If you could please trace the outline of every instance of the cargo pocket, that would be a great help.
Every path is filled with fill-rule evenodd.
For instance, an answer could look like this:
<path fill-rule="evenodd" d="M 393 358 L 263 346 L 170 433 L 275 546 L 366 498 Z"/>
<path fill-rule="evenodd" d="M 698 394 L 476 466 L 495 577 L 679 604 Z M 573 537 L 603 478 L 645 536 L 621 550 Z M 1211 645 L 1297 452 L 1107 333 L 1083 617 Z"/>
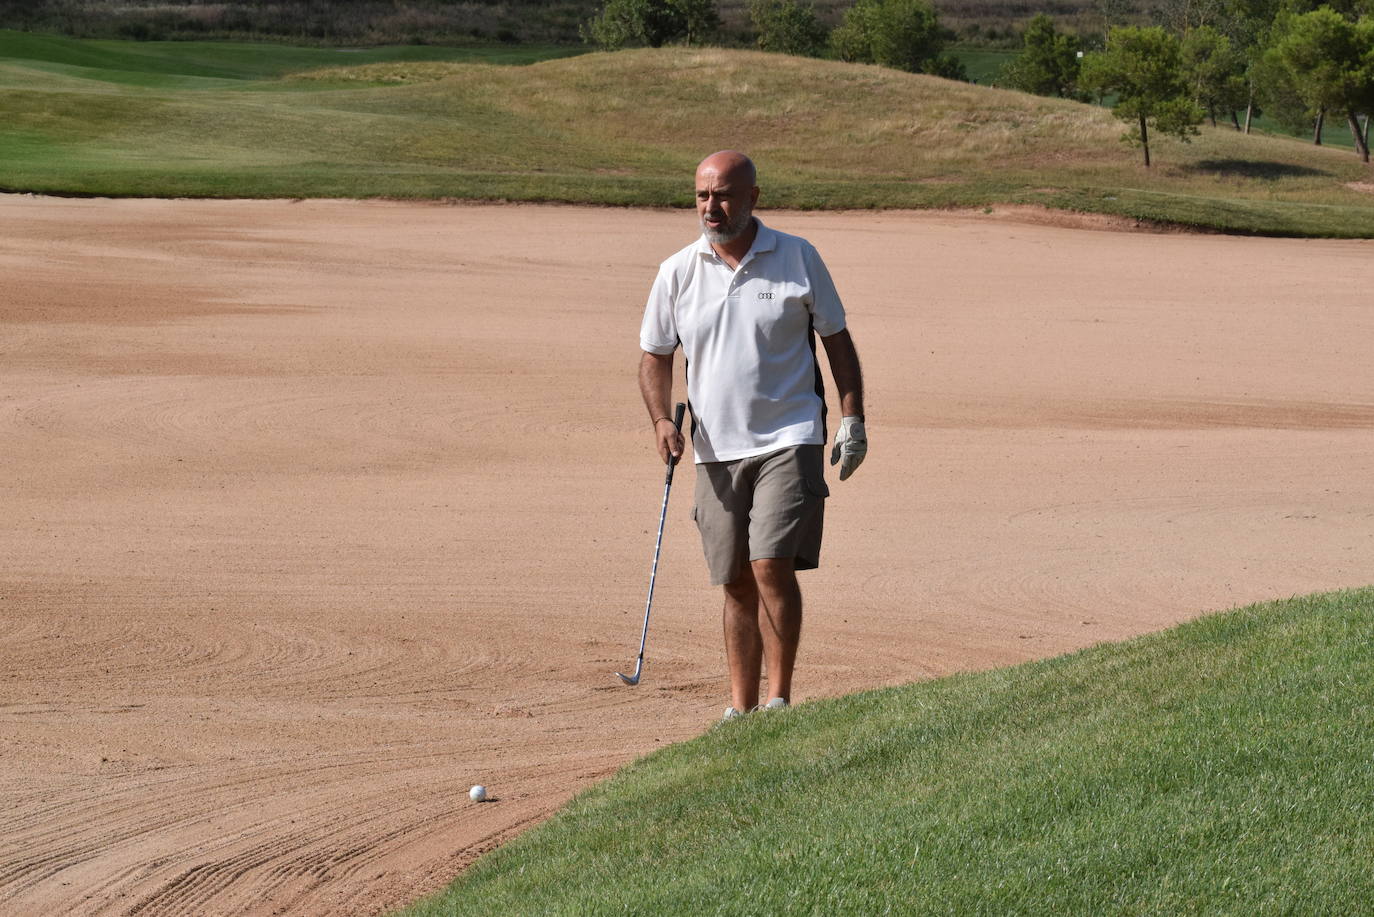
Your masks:
<path fill-rule="evenodd" d="M 803 460 L 801 470 L 805 489 L 809 497 L 825 499 L 831 495 L 824 477 L 824 468 L 821 461 L 810 462 Z"/>

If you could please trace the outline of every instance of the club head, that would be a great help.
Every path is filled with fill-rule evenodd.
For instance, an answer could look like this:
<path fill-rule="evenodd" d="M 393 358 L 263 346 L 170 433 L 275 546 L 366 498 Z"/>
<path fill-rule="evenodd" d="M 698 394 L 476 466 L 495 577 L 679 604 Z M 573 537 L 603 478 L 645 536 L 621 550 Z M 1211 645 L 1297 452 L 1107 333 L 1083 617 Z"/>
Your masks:
<path fill-rule="evenodd" d="M 640 677 L 638 673 L 632 676 L 631 676 L 616 672 L 615 674 L 621 679 L 624 684 L 631 686 L 637 685 L 639 683 Z"/>

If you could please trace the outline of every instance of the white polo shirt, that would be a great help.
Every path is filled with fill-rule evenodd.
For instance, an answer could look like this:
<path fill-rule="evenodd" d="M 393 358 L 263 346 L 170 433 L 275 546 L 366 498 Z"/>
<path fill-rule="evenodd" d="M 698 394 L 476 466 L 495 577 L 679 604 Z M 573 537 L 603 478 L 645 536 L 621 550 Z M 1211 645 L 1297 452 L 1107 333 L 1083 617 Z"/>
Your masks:
<path fill-rule="evenodd" d="M 686 361 L 688 391 L 694 423 L 693 448 L 697 463 L 737 460 L 791 446 L 825 443 L 823 388 L 812 331 L 826 338 L 845 329 L 845 312 L 827 268 L 813 246 L 802 238 L 771 230 L 759 222 L 756 239 L 737 269 L 731 269 L 703 236 L 662 263 L 648 297 L 640 333 L 642 350 L 667 355 L 681 345 Z"/>

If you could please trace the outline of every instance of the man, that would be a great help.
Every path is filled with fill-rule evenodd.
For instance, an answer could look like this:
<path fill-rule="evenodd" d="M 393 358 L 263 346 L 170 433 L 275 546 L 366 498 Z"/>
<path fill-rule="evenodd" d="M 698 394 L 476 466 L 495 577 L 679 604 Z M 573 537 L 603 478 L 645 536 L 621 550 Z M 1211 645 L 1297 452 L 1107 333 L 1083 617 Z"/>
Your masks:
<path fill-rule="evenodd" d="M 696 202 L 703 236 L 661 264 L 649 296 L 641 329 L 640 390 L 653 423 L 657 449 L 665 462 L 682 454 L 685 442 L 670 419 L 674 353 L 680 345 L 685 355 L 697 476 L 693 515 L 700 531 L 713 585 L 723 585 L 725 646 L 731 686 L 727 720 L 758 707 L 762 665 L 766 660 L 771 709 L 788 706 L 802 619 L 802 599 L 795 571 L 818 566 L 826 486 L 823 475 L 826 406 L 812 331 L 820 335 L 838 391 L 842 418 L 831 455 L 843 481 L 859 466 L 867 451 L 860 366 L 839 297 L 818 253 L 806 240 L 769 229 L 752 214 L 759 195 L 754 164 L 742 152 L 722 151 L 703 159 L 696 172 Z"/>

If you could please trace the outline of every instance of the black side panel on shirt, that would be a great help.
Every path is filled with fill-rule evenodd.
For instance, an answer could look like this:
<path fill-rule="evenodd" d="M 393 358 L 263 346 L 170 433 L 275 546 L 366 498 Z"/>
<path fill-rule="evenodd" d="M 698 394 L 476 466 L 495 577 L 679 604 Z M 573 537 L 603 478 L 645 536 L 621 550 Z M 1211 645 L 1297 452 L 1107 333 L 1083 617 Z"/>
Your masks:
<path fill-rule="evenodd" d="M 823 378 L 817 354 L 816 336 L 814 330 L 814 318 L 812 318 L 808 326 L 808 339 L 813 359 L 813 365 L 815 381 L 815 391 L 821 402 L 822 408 L 822 433 L 823 445 L 828 442 L 827 408 Z"/>

